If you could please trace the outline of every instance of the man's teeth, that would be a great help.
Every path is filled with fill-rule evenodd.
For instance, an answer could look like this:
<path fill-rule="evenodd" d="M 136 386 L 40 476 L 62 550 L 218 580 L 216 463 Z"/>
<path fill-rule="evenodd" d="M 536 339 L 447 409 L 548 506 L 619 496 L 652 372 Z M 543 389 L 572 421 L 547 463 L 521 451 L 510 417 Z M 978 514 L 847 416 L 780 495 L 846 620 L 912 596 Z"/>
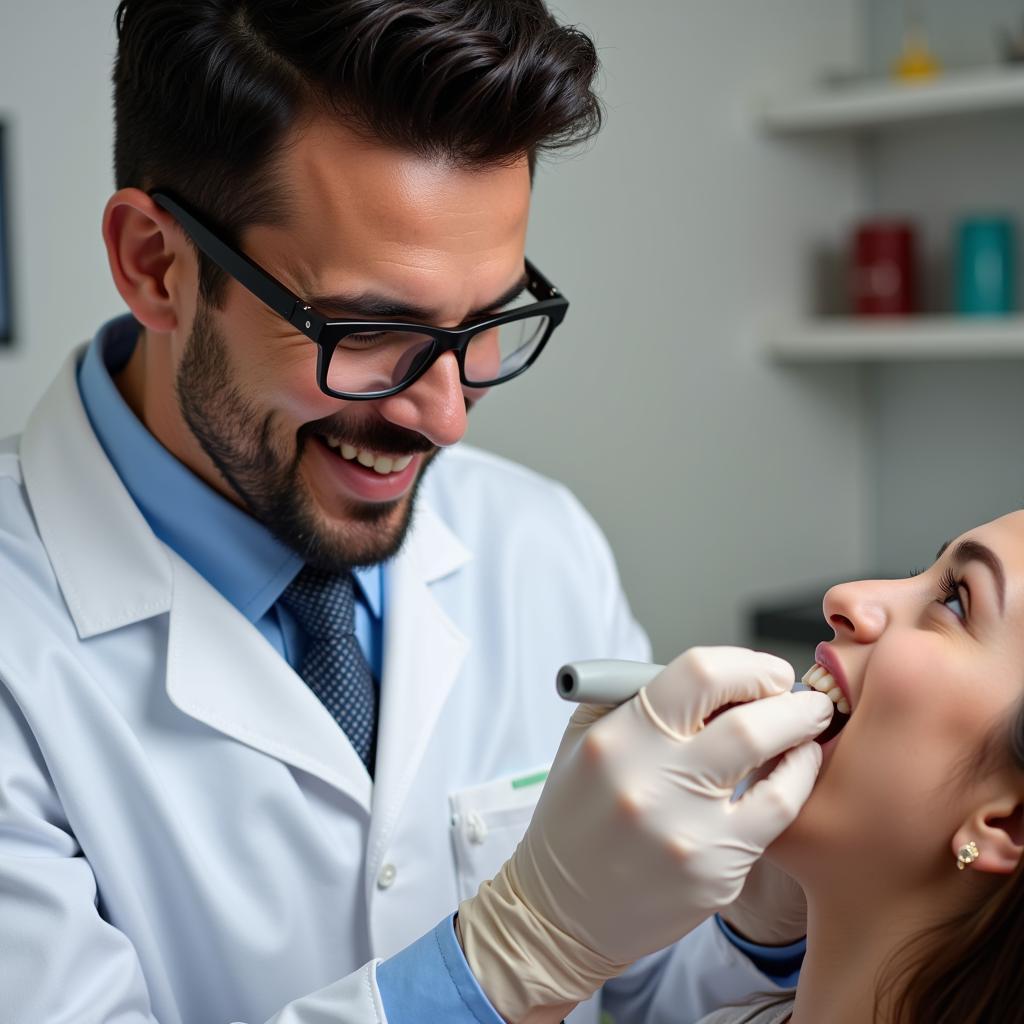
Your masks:
<path fill-rule="evenodd" d="M 384 475 L 402 471 L 411 463 L 413 456 L 409 455 L 396 458 L 385 456 L 380 456 L 370 451 L 358 449 L 346 443 L 339 444 L 325 438 L 326 445 L 349 461 L 356 461 L 364 467 L 373 469 L 377 474 Z"/>
<path fill-rule="evenodd" d="M 822 666 L 817 663 L 803 675 L 802 682 L 816 690 L 826 693 L 836 705 L 838 711 L 845 714 L 851 714 L 851 708 L 842 691 L 831 674 Z"/>

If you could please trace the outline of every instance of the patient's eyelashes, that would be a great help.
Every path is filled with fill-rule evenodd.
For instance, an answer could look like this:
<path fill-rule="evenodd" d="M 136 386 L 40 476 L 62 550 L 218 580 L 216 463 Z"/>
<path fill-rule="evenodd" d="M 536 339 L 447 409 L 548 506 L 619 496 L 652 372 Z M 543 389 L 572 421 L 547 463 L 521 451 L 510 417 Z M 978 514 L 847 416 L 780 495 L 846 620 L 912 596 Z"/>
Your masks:
<path fill-rule="evenodd" d="M 941 603 L 947 607 L 962 621 L 966 621 L 967 617 L 960 591 L 967 589 L 963 580 L 956 577 L 951 568 L 946 568 L 940 581 Z"/>

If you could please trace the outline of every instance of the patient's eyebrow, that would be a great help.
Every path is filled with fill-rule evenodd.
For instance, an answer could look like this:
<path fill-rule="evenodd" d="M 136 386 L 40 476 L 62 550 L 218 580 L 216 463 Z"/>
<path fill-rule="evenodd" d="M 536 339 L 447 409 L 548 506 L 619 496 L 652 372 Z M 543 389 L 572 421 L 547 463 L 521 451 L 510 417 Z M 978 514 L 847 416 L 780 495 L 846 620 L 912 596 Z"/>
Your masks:
<path fill-rule="evenodd" d="M 435 311 L 388 296 L 370 292 L 358 294 L 311 295 L 307 300 L 317 311 L 329 316 L 348 316 L 368 319 L 385 318 L 398 318 L 427 323 L 431 321 Z M 527 289 L 528 281 L 525 273 L 506 292 L 478 309 L 471 312 L 467 319 L 471 320 L 509 304 L 516 299 Z"/>
<path fill-rule="evenodd" d="M 952 558 L 953 564 L 959 567 L 969 562 L 976 561 L 980 562 L 988 568 L 994 577 L 1001 615 L 1005 609 L 1005 572 L 1001 560 L 991 549 L 977 541 L 968 539 L 961 542 L 953 551 Z M 948 546 L 948 542 L 939 552 L 940 557 Z"/>

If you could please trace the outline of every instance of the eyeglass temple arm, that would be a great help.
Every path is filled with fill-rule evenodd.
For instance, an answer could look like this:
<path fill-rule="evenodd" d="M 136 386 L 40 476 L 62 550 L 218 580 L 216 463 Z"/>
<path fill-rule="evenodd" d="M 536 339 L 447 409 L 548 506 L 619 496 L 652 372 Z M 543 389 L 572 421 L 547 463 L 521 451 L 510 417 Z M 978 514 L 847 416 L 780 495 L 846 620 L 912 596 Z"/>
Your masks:
<path fill-rule="evenodd" d="M 234 251 L 168 194 L 154 191 L 150 197 L 161 207 L 171 213 L 200 249 L 222 269 L 228 273 L 264 303 L 308 336 L 316 341 L 325 320 L 271 275 L 255 264 L 243 253 Z"/>
<path fill-rule="evenodd" d="M 528 258 L 524 261 L 529 283 L 535 294 L 546 294 L 546 297 L 551 298 L 557 297 L 560 293 L 555 287 L 536 267 Z"/>

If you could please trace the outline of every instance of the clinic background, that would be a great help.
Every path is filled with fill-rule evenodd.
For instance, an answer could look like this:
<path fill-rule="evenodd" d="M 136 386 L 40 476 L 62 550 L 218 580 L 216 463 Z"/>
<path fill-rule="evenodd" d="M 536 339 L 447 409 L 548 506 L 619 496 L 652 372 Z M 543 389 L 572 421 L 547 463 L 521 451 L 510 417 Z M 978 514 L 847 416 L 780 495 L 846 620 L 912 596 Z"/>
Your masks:
<path fill-rule="evenodd" d="M 822 305 L 821 268 L 842 258 L 853 222 L 877 211 L 909 214 L 918 223 L 933 277 L 946 271 L 951 220 L 973 210 L 1008 212 L 1024 227 L 1024 123 L 1020 109 L 913 123 L 877 132 L 774 137 L 757 122 L 760 102 L 809 89 L 830 73 L 887 73 L 899 46 L 903 12 L 894 0 L 561 0 L 555 10 L 594 35 L 604 63 L 605 131 L 587 151 L 551 162 L 539 172 L 527 252 L 572 302 L 568 320 L 531 373 L 491 394 L 472 415 L 468 439 L 568 483 L 610 538 L 635 614 L 649 632 L 660 661 L 695 643 L 750 643 L 749 609 L 794 595 L 821 594 L 828 583 L 868 574 L 898 575 L 931 562 L 939 544 L 962 530 L 1017 507 L 1024 498 L 1020 445 L 1024 432 L 1024 358 L 904 361 L 780 364 L 763 350 L 769 326 L 801 321 Z M 5 123 L 16 342 L 0 349 L 0 436 L 16 431 L 70 349 L 123 307 L 110 280 L 99 232 L 101 209 L 112 189 L 110 85 L 115 0 L 2 0 L 0 7 L 0 119 Z M 1024 25 L 1022 0 L 927 0 L 923 5 L 932 47 L 948 69 L 996 62 L 995 27 Z"/>

